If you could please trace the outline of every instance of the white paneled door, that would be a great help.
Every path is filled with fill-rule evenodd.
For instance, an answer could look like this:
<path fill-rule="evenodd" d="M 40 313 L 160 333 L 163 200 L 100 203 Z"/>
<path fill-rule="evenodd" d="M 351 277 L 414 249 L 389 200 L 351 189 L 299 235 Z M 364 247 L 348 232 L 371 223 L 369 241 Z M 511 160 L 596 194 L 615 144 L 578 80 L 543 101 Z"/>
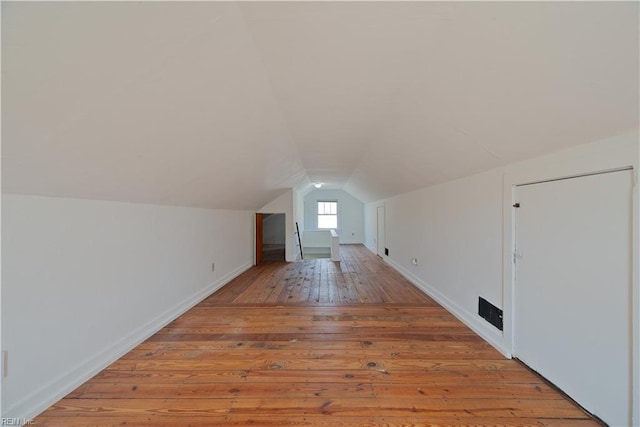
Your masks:
<path fill-rule="evenodd" d="M 622 426 L 631 424 L 632 305 L 632 170 L 625 170 L 520 186 L 516 188 L 516 237 L 514 258 L 516 265 L 514 305 L 514 355 L 559 387 L 588 410 L 612 426 Z"/>

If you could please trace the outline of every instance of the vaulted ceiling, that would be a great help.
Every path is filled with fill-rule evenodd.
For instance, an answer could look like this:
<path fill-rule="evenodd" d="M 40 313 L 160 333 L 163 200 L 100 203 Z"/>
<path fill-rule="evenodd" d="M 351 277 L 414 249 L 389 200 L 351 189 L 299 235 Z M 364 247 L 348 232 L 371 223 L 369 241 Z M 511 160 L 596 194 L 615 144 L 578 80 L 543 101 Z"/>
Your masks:
<path fill-rule="evenodd" d="M 289 187 L 317 182 L 345 190 L 367 202 L 638 128 L 639 7 L 637 2 L 533 2 L 243 2 L 2 2 L 2 190 L 21 193 L 230 209 L 257 209 Z"/>

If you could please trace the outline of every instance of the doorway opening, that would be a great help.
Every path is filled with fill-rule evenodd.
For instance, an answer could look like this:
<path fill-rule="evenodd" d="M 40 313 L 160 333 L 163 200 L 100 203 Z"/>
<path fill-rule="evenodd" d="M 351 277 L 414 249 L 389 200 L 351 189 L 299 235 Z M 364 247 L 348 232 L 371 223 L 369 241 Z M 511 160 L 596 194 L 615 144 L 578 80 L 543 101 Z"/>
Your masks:
<path fill-rule="evenodd" d="M 286 226 L 284 213 L 268 214 L 263 213 L 261 214 L 256 214 L 256 265 L 266 261 L 286 261 L 285 251 L 286 245 Z"/>
<path fill-rule="evenodd" d="M 377 255 L 381 257 L 388 254 L 386 249 L 386 245 L 385 226 L 385 206 L 378 206 L 377 209 Z"/>

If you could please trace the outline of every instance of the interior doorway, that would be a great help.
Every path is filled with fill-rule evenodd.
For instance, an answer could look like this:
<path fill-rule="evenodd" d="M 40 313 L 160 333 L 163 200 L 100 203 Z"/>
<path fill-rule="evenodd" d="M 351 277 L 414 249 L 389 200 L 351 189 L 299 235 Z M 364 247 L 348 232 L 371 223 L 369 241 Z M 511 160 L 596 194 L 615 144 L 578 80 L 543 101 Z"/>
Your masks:
<path fill-rule="evenodd" d="M 378 206 L 377 209 L 377 254 L 382 258 L 385 254 L 385 206 Z"/>
<path fill-rule="evenodd" d="M 524 185 L 516 187 L 516 218 L 514 304 L 514 355 L 560 388 L 588 410 L 611 425 L 630 425 L 632 402 L 632 288 L 632 170 L 626 170 Z"/>
<path fill-rule="evenodd" d="M 256 213 L 256 265 L 266 261 L 285 261 L 286 233 L 286 228 L 285 213 L 279 213 L 269 214 L 267 213 Z"/>

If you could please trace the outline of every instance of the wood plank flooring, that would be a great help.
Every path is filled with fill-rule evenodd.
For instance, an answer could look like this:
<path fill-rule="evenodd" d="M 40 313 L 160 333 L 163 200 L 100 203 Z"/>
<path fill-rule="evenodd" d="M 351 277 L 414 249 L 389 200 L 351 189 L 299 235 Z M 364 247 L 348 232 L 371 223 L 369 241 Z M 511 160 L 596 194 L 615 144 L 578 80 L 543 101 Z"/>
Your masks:
<path fill-rule="evenodd" d="M 515 361 L 505 359 L 496 350 L 362 246 L 343 245 L 341 263 L 321 259 L 292 263 L 265 263 L 244 273 L 37 417 L 34 424 L 52 426 L 220 426 L 424 426 L 428 425 L 583 426 L 599 425 L 587 414 Z"/>

